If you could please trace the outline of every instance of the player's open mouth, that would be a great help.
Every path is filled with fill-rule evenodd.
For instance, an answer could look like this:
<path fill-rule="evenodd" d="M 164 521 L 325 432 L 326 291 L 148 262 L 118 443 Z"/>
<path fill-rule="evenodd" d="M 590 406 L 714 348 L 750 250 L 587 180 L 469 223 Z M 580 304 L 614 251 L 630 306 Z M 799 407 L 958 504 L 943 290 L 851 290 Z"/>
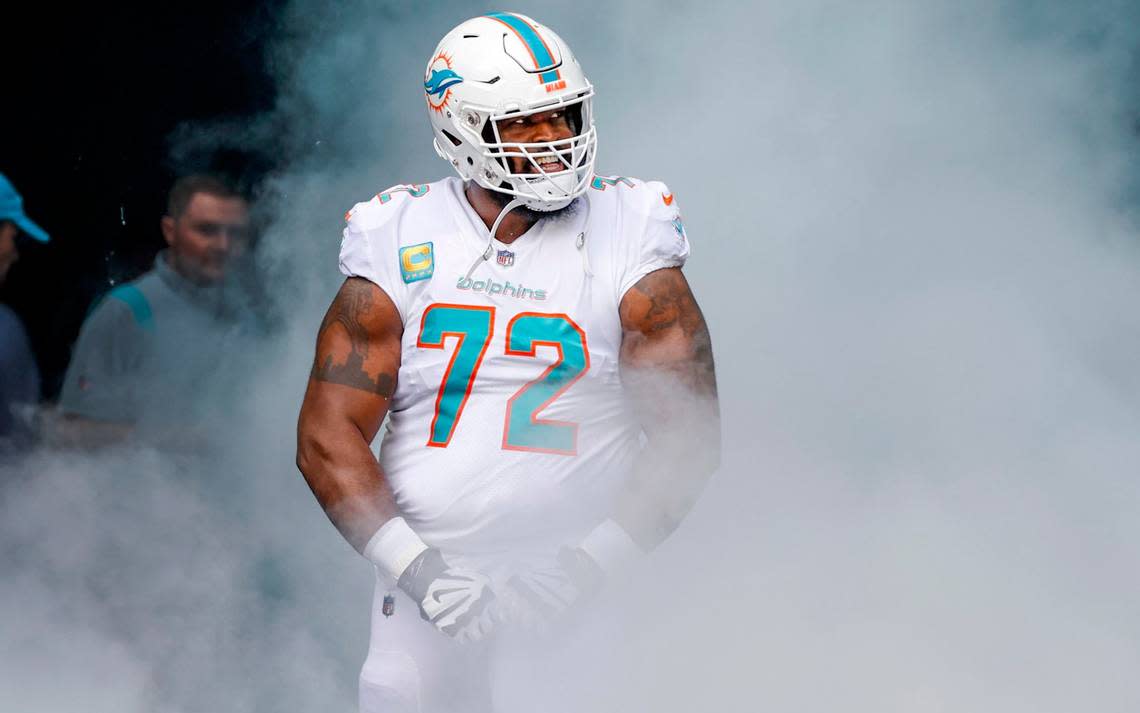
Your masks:
<path fill-rule="evenodd" d="M 554 173 L 566 170 L 565 164 L 558 158 L 554 156 L 540 157 L 534 160 L 537 164 L 540 170 L 545 173 Z"/>

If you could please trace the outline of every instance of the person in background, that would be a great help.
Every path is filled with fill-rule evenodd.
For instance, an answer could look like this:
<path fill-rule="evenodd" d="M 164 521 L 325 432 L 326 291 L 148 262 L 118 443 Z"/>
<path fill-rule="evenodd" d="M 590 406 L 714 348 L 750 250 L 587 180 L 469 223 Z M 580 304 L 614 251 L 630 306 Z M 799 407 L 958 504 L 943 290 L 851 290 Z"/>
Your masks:
<path fill-rule="evenodd" d="M 0 449 L 4 449 L 4 443 L 18 435 L 19 420 L 13 412 L 13 407 L 22 404 L 36 404 L 40 397 L 40 376 L 27 334 L 19 317 L 6 305 L 0 304 Z M 0 173 L 0 286 L 4 283 L 11 267 L 19 258 L 20 243 L 28 239 L 47 243 L 50 236 L 24 213 L 22 198 L 13 185 L 4 175 Z"/>
<path fill-rule="evenodd" d="M 168 247 L 157 255 L 153 269 L 137 279 L 113 288 L 98 304 L 82 326 L 63 384 L 54 431 L 55 440 L 67 445 L 94 446 L 121 441 L 142 428 L 166 445 L 194 448 L 192 432 L 209 414 L 195 411 L 194 404 L 221 379 L 220 360 L 247 322 L 248 300 L 231 278 L 234 264 L 247 248 L 250 210 L 246 199 L 230 184 L 216 176 L 197 174 L 178 178 L 169 193 L 167 213 L 161 220 L 161 230 Z"/>

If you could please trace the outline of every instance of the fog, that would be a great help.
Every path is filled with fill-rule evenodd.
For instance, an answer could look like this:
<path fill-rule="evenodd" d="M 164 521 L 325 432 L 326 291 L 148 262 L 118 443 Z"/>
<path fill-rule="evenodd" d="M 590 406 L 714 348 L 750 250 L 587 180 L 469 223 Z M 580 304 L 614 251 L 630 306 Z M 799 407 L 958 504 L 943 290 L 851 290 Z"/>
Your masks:
<path fill-rule="evenodd" d="M 678 198 L 694 252 L 685 270 L 713 332 L 724 426 L 724 463 L 684 526 L 626 580 L 613 584 L 563 648 L 501 671 L 504 710 L 1068 711 L 1140 709 L 1140 575 L 1140 371 L 1140 263 L 1136 220 L 1139 9 L 1126 3 L 814 2 L 796 3 L 525 3 L 514 8 L 555 28 L 572 46 L 597 89 L 598 173 L 665 180 Z M 294 425 L 320 317 L 340 282 L 336 261 L 344 210 L 395 183 L 434 181 L 450 170 L 432 151 L 420 85 L 424 62 L 443 33 L 479 10 L 460 4 L 297 3 L 288 6 L 267 61 L 279 75 L 280 106 L 264 122 L 288 130 L 276 139 L 290 166 L 271 180 L 262 206 L 275 216 L 256 257 L 283 316 L 282 331 L 259 344 L 257 368 L 218 407 L 211 451 L 173 456 L 135 445 L 87 456 L 43 451 L 1 467 L 0 710 L 171 711 L 350 710 L 367 644 L 371 572 L 326 521 L 293 465 Z"/>

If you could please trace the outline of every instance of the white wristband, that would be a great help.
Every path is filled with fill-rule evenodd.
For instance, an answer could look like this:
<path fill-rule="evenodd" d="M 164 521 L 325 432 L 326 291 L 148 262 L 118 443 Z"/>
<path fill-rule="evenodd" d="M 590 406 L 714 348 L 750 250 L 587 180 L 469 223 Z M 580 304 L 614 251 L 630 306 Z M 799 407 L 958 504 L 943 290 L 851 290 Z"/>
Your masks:
<path fill-rule="evenodd" d="M 384 573 L 397 580 L 411 562 L 428 548 L 419 536 L 410 528 L 402 517 L 394 517 L 385 522 L 369 540 L 363 551 L 363 555 L 378 567 Z"/>
<path fill-rule="evenodd" d="M 595 528 L 584 538 L 579 547 L 596 562 L 600 569 L 608 576 L 612 576 L 628 563 L 643 556 L 644 552 L 621 526 L 612 519 L 607 519 Z"/>

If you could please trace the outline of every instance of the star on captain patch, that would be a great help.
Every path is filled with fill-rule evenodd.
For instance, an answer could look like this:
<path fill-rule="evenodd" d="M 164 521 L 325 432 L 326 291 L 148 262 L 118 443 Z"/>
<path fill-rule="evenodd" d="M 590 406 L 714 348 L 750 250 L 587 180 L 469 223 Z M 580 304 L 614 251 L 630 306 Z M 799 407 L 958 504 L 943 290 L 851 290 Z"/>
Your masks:
<path fill-rule="evenodd" d="M 497 263 L 505 267 L 509 267 L 513 265 L 515 261 L 515 254 L 508 250 L 498 250 L 497 252 L 496 259 Z"/>

